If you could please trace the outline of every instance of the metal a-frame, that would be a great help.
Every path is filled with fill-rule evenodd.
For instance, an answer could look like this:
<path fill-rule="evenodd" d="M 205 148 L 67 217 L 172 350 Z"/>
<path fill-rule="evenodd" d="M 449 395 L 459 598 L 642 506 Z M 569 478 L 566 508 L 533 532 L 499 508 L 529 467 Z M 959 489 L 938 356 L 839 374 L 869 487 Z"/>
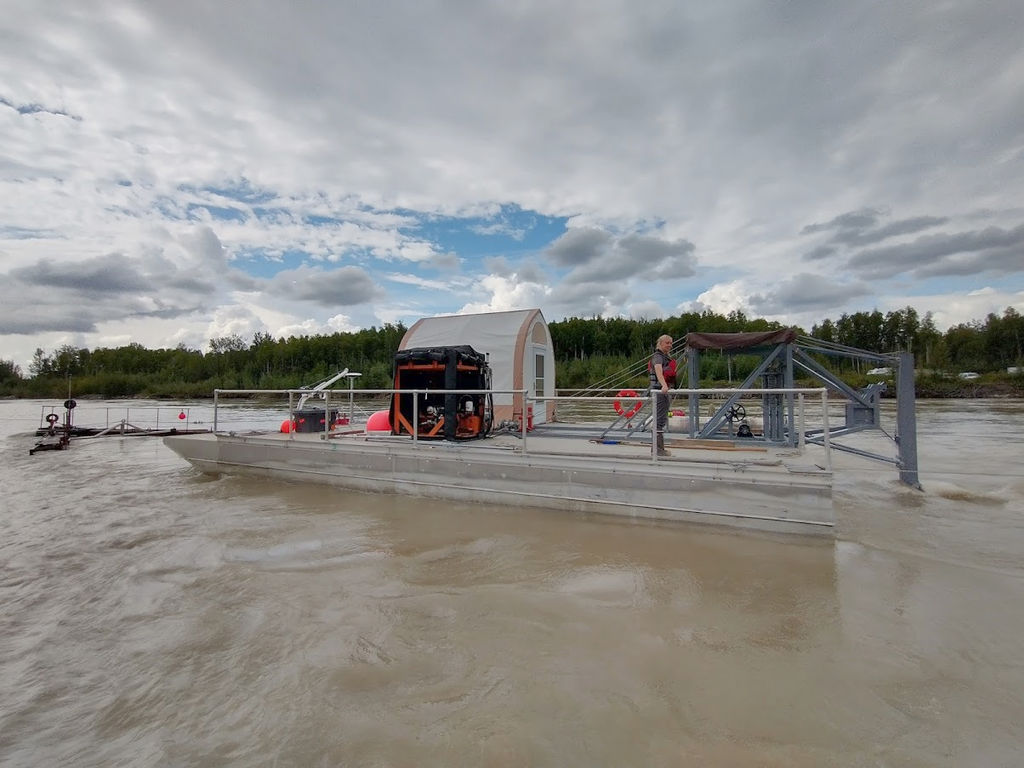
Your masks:
<path fill-rule="evenodd" d="M 794 388 L 794 368 L 798 367 L 846 401 L 844 425 L 829 431 L 829 447 L 896 465 L 902 482 L 919 489 L 913 356 L 910 352 L 878 353 L 823 341 L 788 330 L 768 333 L 710 334 L 688 334 L 686 347 L 689 390 L 699 389 L 701 352 L 716 349 L 731 354 L 760 354 L 763 358 L 733 394 L 727 397 L 704 423 L 700 422 L 698 393 L 689 394 L 690 438 L 720 439 L 722 427 L 742 418 L 745 412 L 740 402 L 745 390 L 754 388 L 790 390 Z M 886 456 L 840 443 L 835 438 L 870 429 L 881 430 L 880 397 L 886 386 L 879 381 L 859 390 L 852 388 L 814 359 L 813 354 L 862 360 L 895 370 L 897 421 L 895 435 L 887 435 L 896 445 L 896 457 Z M 800 437 L 795 430 L 795 394 L 782 392 L 761 394 L 764 422 L 762 435 L 747 438 L 795 448 Z M 803 440 L 821 445 L 824 440 L 822 428 L 805 431 Z"/>

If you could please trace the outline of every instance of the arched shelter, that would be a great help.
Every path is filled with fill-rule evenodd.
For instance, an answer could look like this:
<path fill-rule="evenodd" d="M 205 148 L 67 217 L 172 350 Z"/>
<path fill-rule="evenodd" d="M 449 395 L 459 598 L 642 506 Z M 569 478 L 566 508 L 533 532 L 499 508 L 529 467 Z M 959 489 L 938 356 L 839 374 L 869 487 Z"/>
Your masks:
<path fill-rule="evenodd" d="M 407 331 L 398 349 L 467 345 L 486 356 L 491 370 L 493 389 L 500 392 L 493 397 L 495 425 L 507 420 L 521 420 L 523 416 L 522 396 L 500 391 L 528 389 L 530 397 L 553 397 L 555 393 L 555 360 L 552 339 L 546 322 L 539 308 L 499 312 L 440 316 L 420 319 Z M 555 419 L 555 405 L 553 400 L 533 405 L 533 421 L 538 424 Z"/>

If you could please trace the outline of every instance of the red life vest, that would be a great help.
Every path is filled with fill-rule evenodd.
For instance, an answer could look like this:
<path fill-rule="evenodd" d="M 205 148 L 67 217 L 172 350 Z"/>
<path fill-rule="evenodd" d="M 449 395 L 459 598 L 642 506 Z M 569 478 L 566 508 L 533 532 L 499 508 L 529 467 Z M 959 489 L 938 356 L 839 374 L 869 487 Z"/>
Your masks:
<path fill-rule="evenodd" d="M 663 366 L 663 371 L 666 381 L 672 388 L 676 382 L 677 372 L 677 362 L 674 358 L 670 358 L 667 366 Z M 649 359 L 648 366 L 649 375 L 653 375 L 653 363 Z"/>

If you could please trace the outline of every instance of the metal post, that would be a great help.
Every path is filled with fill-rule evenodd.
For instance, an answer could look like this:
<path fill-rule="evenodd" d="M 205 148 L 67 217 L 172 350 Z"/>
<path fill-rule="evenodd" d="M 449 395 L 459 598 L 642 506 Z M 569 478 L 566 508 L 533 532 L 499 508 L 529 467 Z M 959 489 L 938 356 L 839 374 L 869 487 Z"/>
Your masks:
<path fill-rule="evenodd" d="M 218 398 L 219 390 L 215 388 L 214 393 L 214 407 L 213 430 L 214 434 L 216 434 L 218 427 Z"/>
<path fill-rule="evenodd" d="M 325 414 L 324 423 L 324 433 L 321 439 L 328 440 L 331 426 L 330 403 L 330 389 L 325 387 L 324 394 L 324 410 Z"/>
<path fill-rule="evenodd" d="M 806 417 L 804 392 L 798 393 L 798 415 L 799 421 L 798 446 L 801 453 L 805 450 Z"/>
<path fill-rule="evenodd" d="M 289 425 L 288 436 L 289 441 L 294 440 L 294 429 L 295 425 L 294 418 L 294 392 L 290 390 L 288 391 L 289 399 L 288 421 Z"/>
<path fill-rule="evenodd" d="M 823 437 L 824 458 L 827 471 L 832 471 L 831 459 L 829 419 L 828 406 L 828 393 L 827 388 L 823 388 L 821 393 L 822 407 Z"/>
<path fill-rule="evenodd" d="M 652 436 L 651 445 L 652 461 L 657 463 L 657 431 L 658 409 L 658 398 L 653 385 L 652 385 L 649 391 L 649 395 L 651 399 L 652 407 L 652 415 L 651 428 Z"/>
<path fill-rule="evenodd" d="M 414 389 L 412 395 L 413 401 L 412 424 L 412 437 L 414 444 L 418 443 L 418 396 L 419 392 Z M 400 399 L 396 406 L 396 412 L 400 414 Z M 402 396 L 396 393 L 396 398 L 400 398 Z"/>
<path fill-rule="evenodd" d="M 525 457 L 527 446 L 527 421 L 528 389 L 524 389 L 522 392 L 521 434 L 522 446 L 522 453 Z"/>
<path fill-rule="evenodd" d="M 785 354 L 783 380 L 784 386 L 787 390 L 792 390 L 794 386 L 793 363 L 793 355 L 792 344 L 788 343 L 785 346 Z M 797 444 L 797 437 L 793 434 L 794 422 L 794 399 L 792 391 L 786 393 L 786 405 L 788 418 L 789 432 L 787 442 L 787 446 L 792 447 Z"/>
<path fill-rule="evenodd" d="M 696 350 L 692 350 L 687 353 L 688 375 L 688 386 L 691 391 L 688 397 L 689 411 L 689 422 L 690 426 L 689 435 L 691 439 L 696 438 L 699 427 L 699 419 L 700 409 L 699 396 L 695 390 L 699 389 L 699 363 L 700 353 Z"/>
<path fill-rule="evenodd" d="M 898 362 L 897 399 L 897 432 L 896 441 L 900 481 L 920 490 L 917 454 L 914 367 L 913 355 L 908 352 L 900 352 Z"/>

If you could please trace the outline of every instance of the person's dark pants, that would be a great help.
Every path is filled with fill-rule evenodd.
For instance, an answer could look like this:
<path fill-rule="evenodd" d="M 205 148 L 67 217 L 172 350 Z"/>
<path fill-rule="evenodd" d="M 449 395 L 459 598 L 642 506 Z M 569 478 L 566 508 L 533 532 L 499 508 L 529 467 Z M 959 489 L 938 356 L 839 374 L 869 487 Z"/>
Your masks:
<path fill-rule="evenodd" d="M 669 414 L 670 404 L 670 399 L 669 395 L 660 392 L 658 389 L 655 393 L 656 423 L 656 431 L 660 433 L 665 432 L 666 427 Z"/>

